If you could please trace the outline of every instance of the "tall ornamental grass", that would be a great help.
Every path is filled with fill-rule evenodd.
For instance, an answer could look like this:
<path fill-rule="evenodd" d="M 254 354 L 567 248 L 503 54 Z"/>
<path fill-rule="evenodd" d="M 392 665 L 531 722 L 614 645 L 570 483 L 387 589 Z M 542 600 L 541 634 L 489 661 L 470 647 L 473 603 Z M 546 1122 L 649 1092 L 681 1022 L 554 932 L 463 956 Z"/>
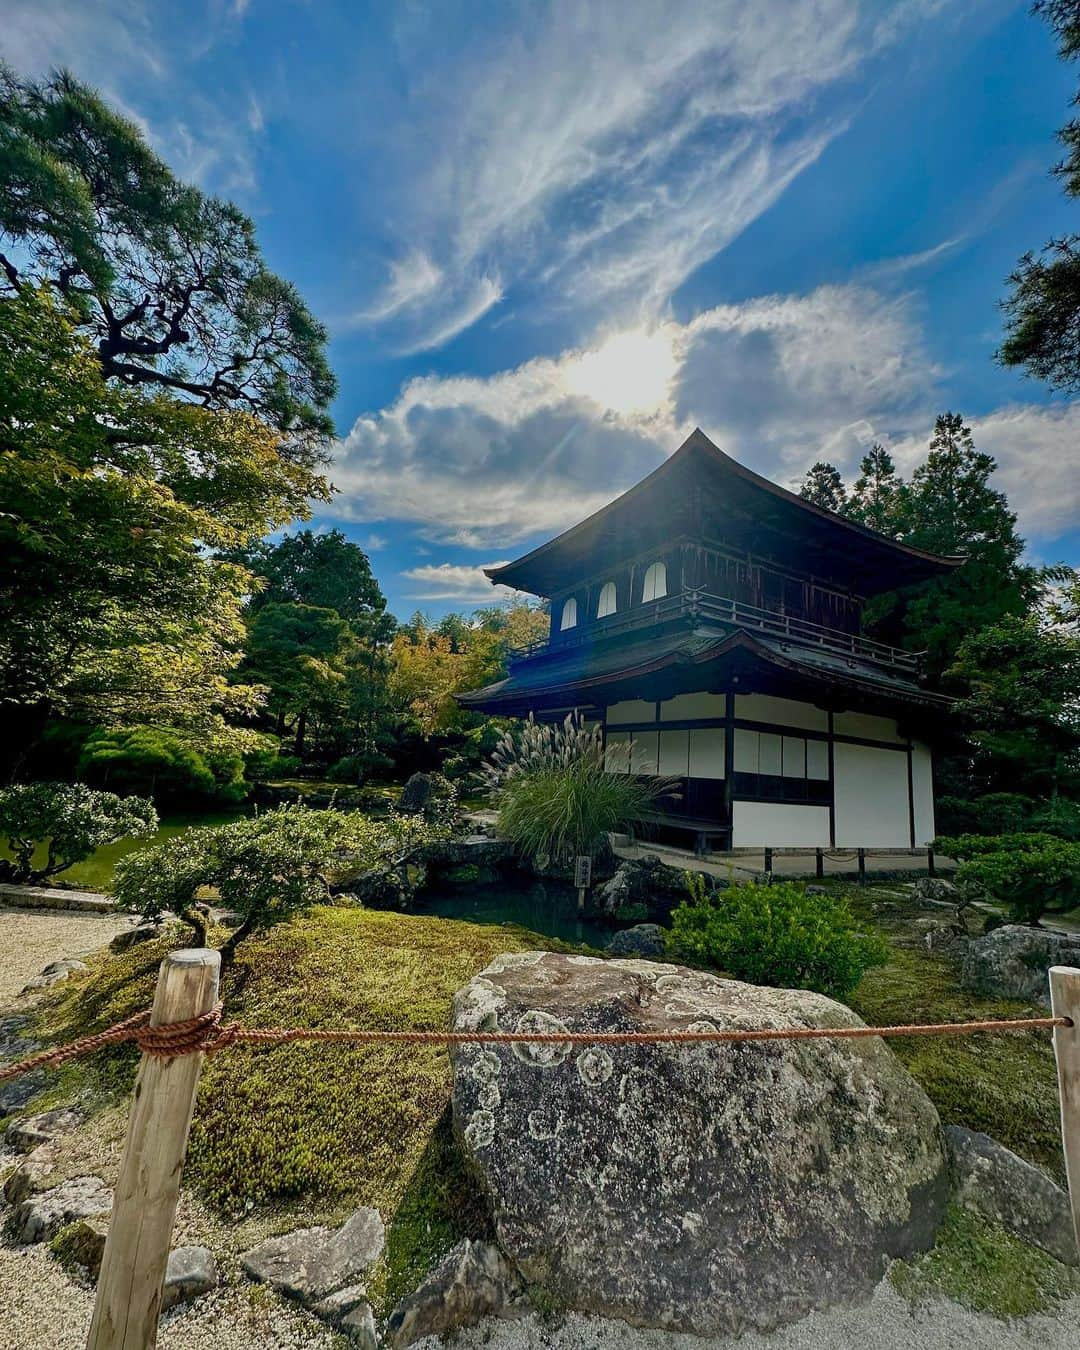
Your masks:
<path fill-rule="evenodd" d="M 587 727 L 578 714 L 570 714 L 562 724 L 540 725 L 530 718 L 517 733 L 505 733 L 491 760 L 483 768 L 482 777 L 498 808 L 498 829 L 525 857 L 563 864 L 580 855 L 596 855 L 609 832 L 626 828 L 640 821 L 661 795 L 672 790 L 670 781 L 606 772 L 599 728 Z"/>

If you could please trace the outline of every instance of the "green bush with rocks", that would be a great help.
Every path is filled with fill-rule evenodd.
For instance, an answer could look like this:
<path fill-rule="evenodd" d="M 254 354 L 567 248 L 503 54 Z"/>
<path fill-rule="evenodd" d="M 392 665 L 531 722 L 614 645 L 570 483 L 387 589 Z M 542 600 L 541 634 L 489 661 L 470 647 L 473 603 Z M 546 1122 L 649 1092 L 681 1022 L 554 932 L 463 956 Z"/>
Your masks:
<path fill-rule="evenodd" d="M 868 969 L 885 963 L 889 955 L 885 941 L 859 929 L 847 901 L 841 895 L 823 894 L 808 895 L 804 886 L 792 882 L 770 885 L 749 884 L 716 891 L 709 890 L 702 881 L 688 884 L 690 899 L 674 909 L 667 941 L 669 954 L 675 959 L 715 968 L 737 979 L 772 987 L 809 989 L 840 999 L 854 988 Z"/>
<path fill-rule="evenodd" d="M 986 894 L 1006 905 L 1012 920 L 1035 925 L 1045 913 L 1069 911 L 1080 904 L 1080 844 L 1047 833 L 1012 833 L 992 836 L 972 834 L 939 837 L 935 842 L 935 849 L 961 862 L 954 879 L 966 892 Z"/>

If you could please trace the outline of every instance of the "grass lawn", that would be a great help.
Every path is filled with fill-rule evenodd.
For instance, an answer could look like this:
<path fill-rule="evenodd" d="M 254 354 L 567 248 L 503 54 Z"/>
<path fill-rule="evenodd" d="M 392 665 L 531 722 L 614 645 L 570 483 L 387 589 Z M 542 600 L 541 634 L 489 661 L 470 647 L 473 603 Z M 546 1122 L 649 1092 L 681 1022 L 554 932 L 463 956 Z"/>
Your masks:
<path fill-rule="evenodd" d="M 360 1203 L 378 1206 L 388 1226 L 388 1254 L 371 1288 L 378 1312 L 385 1313 L 459 1237 L 484 1235 L 487 1221 L 474 1185 L 462 1166 L 449 1127 L 450 1066 L 444 1048 L 431 1046 L 359 1047 L 300 1044 L 263 1049 L 232 1048 L 205 1064 L 188 1156 L 178 1241 L 204 1241 L 228 1262 L 269 1233 L 315 1222 L 336 1223 Z M 224 988 L 228 1016 L 249 1025 L 358 1026 L 389 1028 L 446 1028 L 452 993 L 499 952 L 566 945 L 516 927 L 359 909 L 324 907 L 243 944 Z M 1048 1037 L 1040 1033 L 890 1041 L 937 1105 L 943 1119 L 981 1129 L 1062 1178 L 1054 1063 Z M 923 951 L 905 914 L 883 914 L 876 887 L 853 896 L 891 940 L 890 964 L 869 973 L 849 1001 L 869 1023 L 1007 1016 L 1026 1012 L 1024 1005 L 986 1000 L 958 989 L 950 961 Z M 136 1055 L 127 1047 L 59 1070 L 31 1110 L 81 1098 L 95 1113 L 90 1125 L 69 1142 L 57 1165 L 65 1176 L 93 1170 L 112 1180 Z M 148 1004 L 164 944 L 154 942 L 114 957 L 95 957 L 86 975 L 46 993 L 40 1015 L 43 1037 L 60 1042 L 100 1028 Z M 954 1266 L 966 1249 L 977 1250 L 989 1274 L 964 1296 L 977 1305 L 1008 1312 L 1009 1251 L 991 1234 L 973 1230 L 961 1217 L 947 1227 L 935 1259 L 909 1271 L 906 1289 L 951 1288 Z M 1035 1271 L 1023 1288 L 1052 1291 L 1055 1279 Z"/>

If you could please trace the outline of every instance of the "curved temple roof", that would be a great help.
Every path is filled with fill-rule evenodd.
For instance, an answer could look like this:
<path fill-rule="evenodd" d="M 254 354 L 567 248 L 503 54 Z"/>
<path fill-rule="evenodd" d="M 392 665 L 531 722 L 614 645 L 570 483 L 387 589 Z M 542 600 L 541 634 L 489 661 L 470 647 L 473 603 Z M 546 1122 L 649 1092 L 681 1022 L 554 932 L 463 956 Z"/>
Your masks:
<path fill-rule="evenodd" d="M 548 597 L 580 581 L 583 573 L 639 551 L 642 547 L 678 536 L 693 539 L 729 539 L 740 531 L 750 552 L 847 585 L 863 596 L 924 580 L 960 564 L 963 558 L 939 556 L 904 544 L 815 505 L 738 463 L 719 449 L 699 428 L 657 469 L 596 513 L 513 562 L 484 570 L 493 582 Z"/>

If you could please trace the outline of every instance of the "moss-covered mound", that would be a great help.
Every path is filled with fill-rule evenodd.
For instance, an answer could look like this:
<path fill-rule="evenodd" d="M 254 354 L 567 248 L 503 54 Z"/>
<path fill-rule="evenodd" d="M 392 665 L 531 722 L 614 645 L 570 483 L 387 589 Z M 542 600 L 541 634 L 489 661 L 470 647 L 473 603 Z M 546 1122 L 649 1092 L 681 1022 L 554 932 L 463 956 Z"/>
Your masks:
<path fill-rule="evenodd" d="M 460 1235 L 479 1236 L 485 1222 L 472 1182 L 463 1172 L 449 1128 L 450 1069 L 445 1049 L 438 1046 L 359 1046 L 297 1043 L 266 1048 L 234 1047 L 208 1060 L 203 1071 L 185 1173 L 185 1187 L 221 1221 L 264 1219 L 273 1227 L 313 1221 L 336 1222 L 359 1204 L 377 1206 L 389 1228 L 384 1297 L 389 1305 Z M 500 952 L 561 945 L 518 929 L 376 911 L 325 907 L 244 943 L 223 987 L 228 1018 L 252 1026 L 284 1026 L 446 1029 L 452 993 Z M 40 1011 L 40 1035 L 62 1041 L 100 1028 L 148 1005 L 166 943 L 149 943 L 115 956 L 93 958 L 89 975 L 52 993 Z M 114 1151 L 137 1056 L 126 1046 L 67 1067 L 50 1080 L 39 1102 L 81 1099 L 108 1125 L 101 1137 L 102 1152 Z"/>

